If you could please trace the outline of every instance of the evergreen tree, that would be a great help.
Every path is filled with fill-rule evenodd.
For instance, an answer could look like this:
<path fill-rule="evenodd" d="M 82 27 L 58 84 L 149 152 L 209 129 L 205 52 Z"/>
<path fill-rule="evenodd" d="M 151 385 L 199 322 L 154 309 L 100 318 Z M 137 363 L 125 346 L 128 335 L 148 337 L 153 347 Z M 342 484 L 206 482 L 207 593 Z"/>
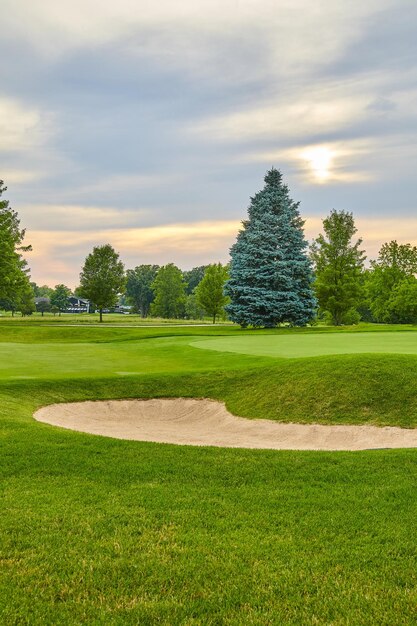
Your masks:
<path fill-rule="evenodd" d="M 82 297 L 86 298 L 95 303 L 99 310 L 100 318 L 100 322 L 102 322 L 103 309 L 112 307 L 117 303 L 118 297 L 124 288 L 125 284 L 124 266 L 120 260 L 118 255 L 110 244 L 94 247 L 92 252 L 87 257 L 80 275 L 80 287 L 79 292 Z"/>
<path fill-rule="evenodd" d="M 27 292 L 28 272 L 27 264 L 21 253 L 31 250 L 31 246 L 24 246 L 23 241 L 25 234 L 25 230 L 20 228 L 20 223 L 17 213 L 11 209 L 7 200 L 1 200 L 1 196 L 7 188 L 3 186 L 3 181 L 0 179 L 0 299 L 8 300 L 17 304 L 19 297 Z"/>
<path fill-rule="evenodd" d="M 151 314 L 154 316 L 170 319 L 183 317 L 185 308 L 186 296 L 185 291 L 186 283 L 184 282 L 182 273 L 180 269 L 172 263 L 160 268 L 152 284 L 152 288 L 155 294 L 155 299 L 151 306 Z"/>
<path fill-rule="evenodd" d="M 273 327 L 281 323 L 287 323 L 291 325 L 305 325 L 314 317 L 316 304 L 311 285 L 313 278 L 310 261 L 306 253 L 307 243 L 304 237 L 302 220 L 298 209 L 299 203 L 294 202 L 289 196 L 288 187 L 283 184 L 281 172 L 273 168 L 265 175 L 265 187 L 252 198 L 248 211 L 248 219 L 242 222 L 243 228 L 238 234 L 236 242 L 231 249 L 230 280 L 226 283 L 225 292 L 232 301 L 225 307 L 230 319 L 245 327 L 249 325 L 257 327 Z"/>
<path fill-rule="evenodd" d="M 127 270 L 126 294 L 129 301 L 141 315 L 145 319 L 149 314 L 151 304 L 154 298 L 154 293 L 152 289 L 152 284 L 159 269 L 159 265 L 141 265 L 132 270 Z"/>
<path fill-rule="evenodd" d="M 324 235 L 320 234 L 311 245 L 311 255 L 314 265 L 316 277 L 314 288 L 321 311 L 330 316 L 332 324 L 337 325 L 359 322 L 360 317 L 357 309 L 363 298 L 363 288 L 362 273 L 365 256 L 360 247 L 363 241 L 359 239 L 353 244 L 352 239 L 357 231 L 352 213 L 332 210 L 329 217 L 323 220 Z"/>
<path fill-rule="evenodd" d="M 228 298 L 224 293 L 224 286 L 228 276 L 227 268 L 218 263 L 209 265 L 206 270 L 203 278 L 196 288 L 195 291 L 197 302 L 203 307 L 207 314 L 212 316 L 214 325 L 217 317 L 223 310 Z"/>

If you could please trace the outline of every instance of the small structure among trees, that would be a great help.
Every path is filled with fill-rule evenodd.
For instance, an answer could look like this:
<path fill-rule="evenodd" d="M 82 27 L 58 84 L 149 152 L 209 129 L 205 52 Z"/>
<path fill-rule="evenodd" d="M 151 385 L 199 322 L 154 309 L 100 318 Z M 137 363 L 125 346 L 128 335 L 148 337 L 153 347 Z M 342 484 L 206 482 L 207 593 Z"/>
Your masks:
<path fill-rule="evenodd" d="M 252 198 L 248 211 L 248 219 L 242 222 L 243 228 L 238 234 L 236 242 L 231 249 L 230 280 L 226 283 L 225 292 L 231 300 L 226 309 L 230 319 L 245 327 L 249 325 L 257 327 L 272 327 L 282 323 L 299 326 L 305 325 L 315 317 L 316 302 L 312 289 L 313 274 L 310 261 L 306 253 L 307 245 L 303 231 L 304 223 L 300 216 L 298 208 L 299 204 L 289 197 L 288 187 L 283 184 L 281 172 L 273 168 L 265 174 L 265 187 Z"/>

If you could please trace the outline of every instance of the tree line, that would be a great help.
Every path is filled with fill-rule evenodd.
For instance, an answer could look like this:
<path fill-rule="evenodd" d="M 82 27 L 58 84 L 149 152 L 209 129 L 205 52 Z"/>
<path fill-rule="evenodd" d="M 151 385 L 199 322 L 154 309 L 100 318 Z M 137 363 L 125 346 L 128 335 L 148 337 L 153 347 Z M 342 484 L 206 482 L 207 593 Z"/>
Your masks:
<path fill-rule="evenodd" d="M 417 323 L 417 247 L 410 244 L 400 244 L 394 240 L 383 244 L 376 259 L 365 266 L 366 256 L 362 247 L 362 239 L 356 239 L 357 230 L 352 212 L 332 210 L 323 221 L 323 231 L 309 246 L 304 236 L 302 219 L 299 212 L 299 203 L 293 201 L 279 171 L 273 168 L 265 175 L 265 187 L 252 198 L 248 211 L 248 219 L 242 222 L 242 228 L 231 250 L 230 277 L 225 290 L 232 300 L 226 309 L 231 319 L 243 326 L 272 327 L 281 324 L 300 326 L 321 321 L 335 325 L 357 324 L 360 320 L 379 323 Z"/>
<path fill-rule="evenodd" d="M 265 186 L 251 200 L 246 219 L 231 250 L 230 264 L 225 266 L 220 263 L 196 267 L 189 271 L 181 271 L 173 262 L 166 265 L 140 265 L 126 271 L 118 253 L 108 244 L 95 247 L 87 257 L 80 274 L 80 284 L 75 290 L 76 295 L 90 300 L 102 319 L 103 312 L 121 302 L 129 305 L 143 317 L 202 319 L 207 314 L 214 320 L 225 316 L 244 327 L 272 327 L 282 324 L 300 326 L 321 321 L 335 325 L 356 324 L 361 320 L 379 323 L 417 323 L 417 247 L 392 240 L 383 244 L 377 257 L 366 266 L 366 256 L 351 212 L 334 210 L 323 221 L 323 232 L 309 245 L 305 238 L 298 203 L 292 200 L 279 170 L 272 168 L 265 176 Z M 32 247 L 23 244 L 25 234 L 17 215 L 1 197 L 6 188 L 0 180 L 0 308 L 27 315 L 36 309 L 42 313 L 49 311 L 59 313 L 67 308 L 70 289 L 62 284 L 51 287 L 30 283 L 29 270 L 23 256 Z"/>
<path fill-rule="evenodd" d="M 225 317 L 224 306 L 229 299 L 224 294 L 224 285 L 228 277 L 228 268 L 220 263 L 196 267 L 188 271 L 181 271 L 173 262 L 163 266 L 142 264 L 125 272 L 124 267 L 117 253 L 110 244 L 95 247 L 87 257 L 80 275 L 80 284 L 74 291 L 74 295 L 91 301 L 93 310 L 98 310 L 101 321 L 104 311 L 114 308 L 118 304 L 127 304 L 144 319 L 149 316 L 173 319 L 203 319 L 206 315 L 210 315 L 214 324 L 219 316 Z M 50 312 L 59 314 L 67 309 L 71 290 L 63 284 L 56 285 L 54 290 L 46 285 L 41 286 L 31 283 L 36 301 L 36 309 L 42 313 Z"/>

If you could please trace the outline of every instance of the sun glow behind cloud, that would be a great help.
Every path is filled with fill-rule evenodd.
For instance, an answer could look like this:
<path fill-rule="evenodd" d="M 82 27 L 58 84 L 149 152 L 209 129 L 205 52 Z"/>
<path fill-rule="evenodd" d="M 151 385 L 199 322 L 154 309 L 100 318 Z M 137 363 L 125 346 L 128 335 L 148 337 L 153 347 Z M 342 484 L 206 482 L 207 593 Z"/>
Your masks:
<path fill-rule="evenodd" d="M 417 71 L 415 65 L 417 10 L 409 0 L 354 0 L 354 10 L 341 1 L 243 0 L 230 4 L 215 0 L 148 3 L 131 0 L 74 0 L 70 2 L 16 0 L 3 0 L 1 50 L 4 77 L 0 108 L 0 176 L 8 187 L 7 197 L 19 215 L 35 250 L 29 258 L 35 281 L 77 282 L 79 268 L 92 246 L 111 241 L 129 267 L 142 262 L 175 262 L 183 269 L 206 262 L 226 259 L 251 194 L 261 187 L 264 173 L 272 164 L 281 170 L 295 200 L 301 199 L 302 216 L 320 216 L 314 236 L 320 231 L 321 220 L 331 208 L 351 210 L 357 220 L 378 216 L 362 234 L 384 240 L 396 236 L 404 221 L 407 239 L 416 240 L 415 206 L 417 147 Z M 401 225 L 380 226 L 382 218 L 393 213 Z"/>
<path fill-rule="evenodd" d="M 306 150 L 302 156 L 307 161 L 315 179 L 320 183 L 325 183 L 331 175 L 330 169 L 331 169 L 333 159 L 335 155 L 334 151 L 325 146 L 318 146 Z"/>

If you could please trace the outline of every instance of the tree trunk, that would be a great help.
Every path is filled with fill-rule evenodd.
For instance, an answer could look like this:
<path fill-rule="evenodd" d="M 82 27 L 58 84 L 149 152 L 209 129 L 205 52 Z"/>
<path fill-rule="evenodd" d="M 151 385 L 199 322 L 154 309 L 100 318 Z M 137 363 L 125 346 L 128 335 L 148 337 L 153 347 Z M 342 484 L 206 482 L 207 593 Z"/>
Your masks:
<path fill-rule="evenodd" d="M 213 316 L 213 324 L 215 324 L 216 320 L 216 313 L 214 313 Z"/>
<path fill-rule="evenodd" d="M 100 308 L 99 311 L 100 318 L 99 320 L 101 324 L 103 320 L 102 317 L 103 313 L 103 309 Z"/>

